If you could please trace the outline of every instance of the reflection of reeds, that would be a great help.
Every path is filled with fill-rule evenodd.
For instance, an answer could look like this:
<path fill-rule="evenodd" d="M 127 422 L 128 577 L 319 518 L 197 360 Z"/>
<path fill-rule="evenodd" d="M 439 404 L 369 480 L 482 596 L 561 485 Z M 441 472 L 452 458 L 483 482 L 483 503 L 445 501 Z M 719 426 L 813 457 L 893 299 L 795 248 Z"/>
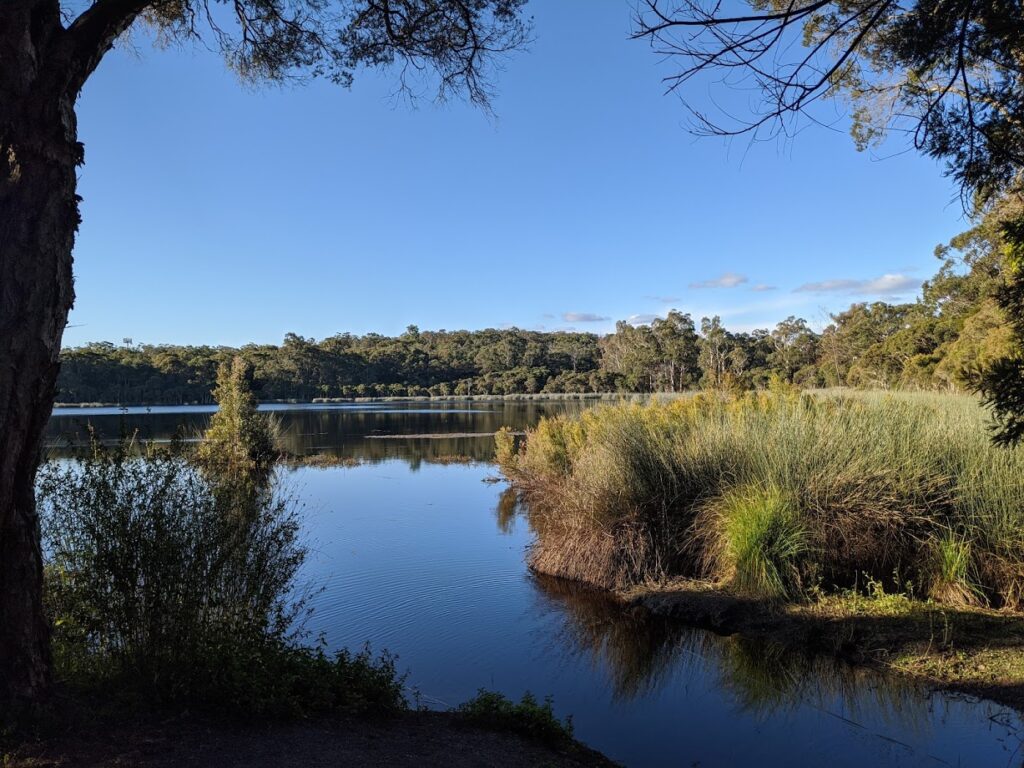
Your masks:
<path fill-rule="evenodd" d="M 928 719 L 927 690 L 901 677 L 889 677 L 824 656 L 808 654 L 775 643 L 737 635 L 716 639 L 713 658 L 718 666 L 720 684 L 730 691 L 743 711 L 765 718 L 802 706 L 808 706 L 838 715 L 836 709 L 841 710 L 843 719 L 855 721 L 869 716 L 900 724 L 901 728 L 919 730 Z"/>
<path fill-rule="evenodd" d="M 811 655 L 774 643 L 738 635 L 722 636 L 635 608 L 627 608 L 606 594 L 571 581 L 537 574 L 533 581 L 545 602 L 562 610 L 561 644 L 590 659 L 593 664 L 608 669 L 614 699 L 627 701 L 658 693 L 665 685 L 678 685 L 680 678 L 704 676 L 711 672 L 719 687 L 729 691 L 741 710 L 763 717 L 804 706 L 835 712 L 840 709 L 849 720 L 868 715 L 899 721 L 901 727 L 919 727 L 928 716 L 924 689 L 902 678 L 892 678 L 854 667 L 827 656 Z"/>
<path fill-rule="evenodd" d="M 499 531 L 507 535 L 513 533 L 515 521 L 519 510 L 519 506 L 518 493 L 511 487 L 506 489 L 500 494 L 495 512 L 496 519 Z"/>
<path fill-rule="evenodd" d="M 666 675 L 671 672 L 678 655 L 678 641 L 683 628 L 674 622 L 640 611 L 624 610 L 623 606 L 605 594 L 569 580 L 536 574 L 534 580 L 540 594 L 550 604 L 563 609 L 564 622 L 559 636 L 566 642 L 560 644 L 588 657 L 594 665 L 605 667 L 610 675 L 614 698 L 628 701 L 655 691 L 664 683 Z"/>

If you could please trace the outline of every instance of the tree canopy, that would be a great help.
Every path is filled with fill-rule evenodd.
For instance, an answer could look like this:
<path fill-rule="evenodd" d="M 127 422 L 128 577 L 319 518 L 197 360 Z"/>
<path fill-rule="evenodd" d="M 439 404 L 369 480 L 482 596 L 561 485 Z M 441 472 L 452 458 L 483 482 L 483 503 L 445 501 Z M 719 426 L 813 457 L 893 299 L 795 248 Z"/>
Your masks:
<path fill-rule="evenodd" d="M 439 96 L 462 92 L 475 102 L 486 105 L 490 96 L 488 69 L 495 57 L 524 45 L 530 29 L 520 16 L 525 0 L 98 0 L 85 4 L 71 0 L 48 0 L 68 22 L 66 29 L 73 43 L 70 55 L 75 62 L 73 84 L 79 88 L 115 40 L 136 21 L 146 26 L 161 46 L 195 41 L 219 52 L 231 69 L 247 82 L 277 82 L 322 77 L 348 86 L 358 68 L 401 65 L 403 85 L 407 73 L 431 70 L 437 74 Z"/>
<path fill-rule="evenodd" d="M 758 137 L 795 133 L 803 118 L 833 123 L 837 115 L 814 107 L 828 99 L 849 108 L 852 137 L 860 149 L 878 143 L 893 131 L 910 134 L 914 147 L 946 163 L 947 169 L 967 194 L 990 198 L 1012 186 L 1024 162 L 1024 20 L 1020 3 L 1008 0 L 750 0 L 747 4 L 677 0 L 643 0 L 636 14 L 635 37 L 648 40 L 655 50 L 682 63 L 665 81 L 673 92 L 692 80 L 701 80 L 712 92 L 714 111 L 692 107 L 698 130 L 721 135 L 749 134 Z M 754 91 L 749 112 L 728 91 Z"/>

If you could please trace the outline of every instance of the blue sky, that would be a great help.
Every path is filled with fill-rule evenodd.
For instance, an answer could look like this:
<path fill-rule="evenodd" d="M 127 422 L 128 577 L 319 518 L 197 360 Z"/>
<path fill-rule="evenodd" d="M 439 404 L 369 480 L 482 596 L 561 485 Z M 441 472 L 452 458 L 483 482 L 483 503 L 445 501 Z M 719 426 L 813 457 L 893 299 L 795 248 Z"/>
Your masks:
<path fill-rule="evenodd" d="M 79 104 L 79 132 L 87 152 L 80 178 L 84 220 L 75 250 L 77 301 L 64 342 L 113 341 L 231 344 L 280 341 L 287 331 L 319 338 L 343 331 L 397 333 L 410 323 L 425 329 L 503 327 L 610 331 L 616 319 L 645 318 L 675 307 L 699 317 L 718 313 L 733 330 L 768 326 L 793 313 L 817 325 L 856 299 L 909 298 L 937 266 L 933 248 L 967 226 L 955 190 L 936 163 L 904 150 L 898 139 L 876 153 L 857 153 L 844 129 L 810 128 L 791 141 L 751 143 L 691 136 L 684 107 L 659 82 L 672 66 L 629 37 L 631 4 L 620 0 L 532 2 L 536 38 L 528 50 L 505 60 L 492 117 L 464 103 L 396 100 L 391 73 L 362 72 L 350 91 L 319 82 L 297 88 L 246 89 L 208 50 L 155 50 L 140 39 L 111 53 L 91 80 Z M 698 86 L 686 94 L 698 106 L 709 97 Z"/>

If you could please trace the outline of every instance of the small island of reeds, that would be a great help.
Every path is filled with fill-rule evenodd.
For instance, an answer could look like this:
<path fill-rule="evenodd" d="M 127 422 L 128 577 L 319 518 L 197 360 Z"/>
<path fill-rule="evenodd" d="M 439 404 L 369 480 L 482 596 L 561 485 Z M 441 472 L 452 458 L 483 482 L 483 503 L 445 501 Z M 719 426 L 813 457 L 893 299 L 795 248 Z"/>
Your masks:
<path fill-rule="evenodd" d="M 924 394 L 763 392 L 735 396 L 708 394 L 661 403 L 612 405 L 543 420 L 522 439 L 502 432 L 496 436 L 500 468 L 525 501 L 536 539 L 528 558 L 534 571 L 588 583 L 630 601 L 726 632 L 757 633 L 795 644 L 828 649 L 1020 704 L 1024 686 L 1024 451 L 992 445 L 985 410 L 969 396 Z"/>

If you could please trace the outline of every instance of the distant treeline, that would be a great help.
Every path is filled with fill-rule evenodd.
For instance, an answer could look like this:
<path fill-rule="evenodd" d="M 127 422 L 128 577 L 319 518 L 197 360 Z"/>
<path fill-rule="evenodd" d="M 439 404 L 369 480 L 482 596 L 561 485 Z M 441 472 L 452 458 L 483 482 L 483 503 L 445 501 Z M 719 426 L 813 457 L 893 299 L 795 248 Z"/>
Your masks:
<path fill-rule="evenodd" d="M 633 326 L 619 321 L 614 332 L 603 337 L 590 333 L 487 329 L 476 331 L 421 331 L 412 325 L 401 336 L 339 334 L 319 341 L 288 333 L 281 345 L 247 345 L 240 348 L 224 347 L 95 343 L 63 351 L 58 400 L 70 403 L 210 403 L 218 364 L 239 354 L 252 365 L 255 392 L 262 400 L 397 396 L 679 391 L 698 388 L 759 388 L 775 380 L 804 386 L 844 386 L 931 389 L 969 389 L 988 362 L 1006 352 L 1012 340 L 994 297 L 1002 282 L 1002 250 L 996 221 L 1005 213 L 1005 205 L 937 251 L 942 266 L 913 304 L 859 303 L 836 315 L 822 333 L 814 332 L 802 318 L 790 317 L 770 329 L 730 333 L 715 316 L 695 322 L 689 314 L 673 311 L 649 325 Z"/>

